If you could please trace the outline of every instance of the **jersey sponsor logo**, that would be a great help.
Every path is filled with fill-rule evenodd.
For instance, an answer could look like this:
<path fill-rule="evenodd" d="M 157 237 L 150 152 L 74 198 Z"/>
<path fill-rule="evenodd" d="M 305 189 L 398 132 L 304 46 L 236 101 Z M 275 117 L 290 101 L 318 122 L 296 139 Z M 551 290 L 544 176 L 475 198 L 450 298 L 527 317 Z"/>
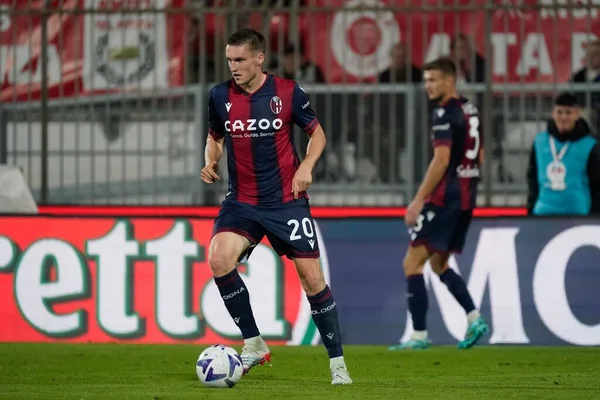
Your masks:
<path fill-rule="evenodd" d="M 432 131 L 445 131 L 450 129 L 450 123 L 446 123 L 446 124 L 439 125 L 435 125 L 432 127 Z"/>
<path fill-rule="evenodd" d="M 464 179 L 473 178 L 479 178 L 480 176 L 480 171 L 478 167 L 479 166 L 464 165 L 460 164 L 456 169 L 457 176 L 460 178 L 466 178 Z"/>
<path fill-rule="evenodd" d="M 303 110 L 310 106 L 310 101 L 307 101 L 303 106 L 302 104 L 302 108 Z"/>
<path fill-rule="evenodd" d="M 478 111 L 477 107 L 473 104 L 469 102 L 466 103 L 461 106 L 464 113 L 465 114 L 470 116 L 478 113 Z"/>
<path fill-rule="evenodd" d="M 282 110 L 283 106 L 282 105 L 282 101 L 278 96 L 274 96 L 270 101 L 270 105 L 271 111 L 275 114 L 279 114 Z"/>
<path fill-rule="evenodd" d="M 273 130 L 277 130 L 281 129 L 283 125 L 283 121 L 278 118 L 271 120 L 264 118 L 259 120 L 255 119 L 239 120 L 227 121 L 224 123 L 224 127 L 227 132 L 233 133 L 237 132 L 242 133 L 251 133 L 255 132 L 268 133 L 274 133 Z"/>

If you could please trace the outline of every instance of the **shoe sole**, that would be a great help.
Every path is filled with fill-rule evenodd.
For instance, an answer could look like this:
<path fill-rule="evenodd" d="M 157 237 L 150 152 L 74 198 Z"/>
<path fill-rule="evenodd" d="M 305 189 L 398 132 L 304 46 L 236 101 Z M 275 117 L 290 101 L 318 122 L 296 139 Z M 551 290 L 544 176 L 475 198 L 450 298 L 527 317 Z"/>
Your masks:
<path fill-rule="evenodd" d="M 476 345 L 481 338 L 488 332 L 489 328 L 486 326 L 484 327 L 475 331 L 475 332 L 472 340 L 459 342 L 458 347 L 460 349 L 469 349 Z"/>
<path fill-rule="evenodd" d="M 420 351 L 425 350 L 429 347 L 404 347 L 400 348 L 388 348 L 389 351 Z"/>
<path fill-rule="evenodd" d="M 428 348 L 430 346 L 428 345 L 426 346 L 412 347 L 408 347 L 392 346 L 388 347 L 388 351 L 398 351 L 417 350 L 424 350 Z"/>
<path fill-rule="evenodd" d="M 332 385 L 338 386 L 341 385 L 349 385 L 353 384 L 353 381 L 345 381 L 347 382 L 336 383 L 332 382 Z"/>
<path fill-rule="evenodd" d="M 248 367 L 243 369 L 243 375 L 245 375 L 254 367 L 258 365 L 263 365 L 267 362 L 269 362 L 270 364 L 271 358 L 271 354 L 269 353 L 268 352 L 265 356 L 256 363 Z"/>

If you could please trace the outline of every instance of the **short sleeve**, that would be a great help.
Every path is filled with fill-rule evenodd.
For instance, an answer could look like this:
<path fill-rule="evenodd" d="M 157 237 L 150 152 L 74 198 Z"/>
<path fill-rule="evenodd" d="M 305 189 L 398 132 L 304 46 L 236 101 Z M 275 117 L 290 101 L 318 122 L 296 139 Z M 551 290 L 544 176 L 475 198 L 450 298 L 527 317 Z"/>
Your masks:
<path fill-rule="evenodd" d="M 433 147 L 444 146 L 452 146 L 452 140 L 453 134 L 452 125 L 448 113 L 443 109 L 438 109 L 434 111 L 434 117 L 432 129 L 432 135 Z"/>
<path fill-rule="evenodd" d="M 223 137 L 223 125 L 217 111 L 215 102 L 213 94 L 213 90 L 210 91 L 208 102 L 208 120 L 209 134 L 213 139 L 217 140 L 221 140 Z"/>
<path fill-rule="evenodd" d="M 310 104 L 310 101 L 307 95 L 301 87 L 296 83 L 294 87 L 292 102 L 292 107 L 293 109 L 292 114 L 293 122 L 297 125 L 308 135 L 312 134 L 319 124 L 318 119 Z"/>

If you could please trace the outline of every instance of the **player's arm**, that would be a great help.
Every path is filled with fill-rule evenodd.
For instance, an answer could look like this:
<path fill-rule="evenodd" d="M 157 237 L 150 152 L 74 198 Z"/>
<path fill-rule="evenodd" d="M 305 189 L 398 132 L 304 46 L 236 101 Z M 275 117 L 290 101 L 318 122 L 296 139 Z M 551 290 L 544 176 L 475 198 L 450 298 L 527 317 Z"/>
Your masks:
<path fill-rule="evenodd" d="M 478 128 L 479 134 L 479 147 L 478 162 L 480 167 L 484 164 L 485 160 L 485 154 L 484 150 L 485 144 L 484 145 L 485 140 L 485 136 L 482 124 L 480 123 Z M 481 115 L 477 114 L 477 116 L 480 120 L 481 122 Z"/>
<path fill-rule="evenodd" d="M 296 84 L 294 88 L 292 104 L 292 118 L 295 124 L 299 126 L 310 138 L 307 148 L 305 157 L 295 174 L 292 184 L 292 190 L 295 198 L 298 198 L 298 194 L 307 190 L 312 183 L 312 171 L 323 152 L 326 145 L 326 137 L 324 132 L 305 92 Z"/>
<path fill-rule="evenodd" d="M 202 170 L 201 175 L 201 179 L 206 183 L 212 183 L 220 179 L 217 173 L 218 169 L 218 164 L 223 154 L 223 145 L 224 141 L 223 126 L 218 115 L 213 97 L 212 91 L 210 92 L 208 104 L 208 116 L 209 134 L 207 138 L 205 149 L 205 166 Z"/>
<path fill-rule="evenodd" d="M 432 128 L 434 137 L 433 143 L 434 149 L 434 153 L 433 158 L 430 163 L 424 178 L 415 196 L 415 200 L 419 202 L 424 202 L 427 197 L 432 193 L 443 178 L 450 162 L 450 158 L 452 142 L 452 128 L 449 119 L 443 119 L 436 122 Z"/>
<path fill-rule="evenodd" d="M 319 123 L 316 127 L 310 137 L 309 141 L 307 145 L 306 154 L 303 163 L 306 163 L 312 170 L 321 156 L 326 145 L 326 137 L 323 129 Z"/>
<path fill-rule="evenodd" d="M 292 110 L 292 121 L 303 130 L 312 139 L 309 142 L 309 147 L 313 137 L 317 137 L 317 144 L 321 140 L 325 140 L 324 132 L 313 109 L 312 109 L 310 101 L 307 95 L 301 87 L 297 83 L 293 89 Z M 307 154 L 309 150 L 307 147 Z M 323 142 L 323 148 L 325 143 Z"/>
<path fill-rule="evenodd" d="M 223 148 L 224 138 L 215 139 L 212 135 L 208 134 L 207 141 L 205 148 L 205 165 L 209 165 L 216 162 L 217 163 L 219 162 L 223 154 Z"/>

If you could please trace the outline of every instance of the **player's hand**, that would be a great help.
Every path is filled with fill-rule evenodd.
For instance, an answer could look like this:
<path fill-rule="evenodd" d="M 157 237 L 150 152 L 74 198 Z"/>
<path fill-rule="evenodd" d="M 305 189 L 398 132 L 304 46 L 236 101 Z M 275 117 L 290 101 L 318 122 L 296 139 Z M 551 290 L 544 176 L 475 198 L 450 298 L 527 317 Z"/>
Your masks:
<path fill-rule="evenodd" d="M 405 216 L 405 222 L 407 226 L 411 227 L 415 225 L 418 218 L 422 211 L 424 203 L 422 200 L 414 199 L 407 208 Z"/>
<path fill-rule="evenodd" d="M 303 162 L 300 165 L 294 176 L 292 183 L 292 191 L 294 194 L 294 198 L 298 200 L 299 193 L 306 191 L 312 183 L 312 166 L 308 165 Z"/>
<path fill-rule="evenodd" d="M 207 165 L 202 169 L 201 174 L 201 178 L 205 183 L 210 184 L 220 180 L 220 178 L 216 172 L 218 171 L 218 164 L 215 160 L 213 162 Z"/>

